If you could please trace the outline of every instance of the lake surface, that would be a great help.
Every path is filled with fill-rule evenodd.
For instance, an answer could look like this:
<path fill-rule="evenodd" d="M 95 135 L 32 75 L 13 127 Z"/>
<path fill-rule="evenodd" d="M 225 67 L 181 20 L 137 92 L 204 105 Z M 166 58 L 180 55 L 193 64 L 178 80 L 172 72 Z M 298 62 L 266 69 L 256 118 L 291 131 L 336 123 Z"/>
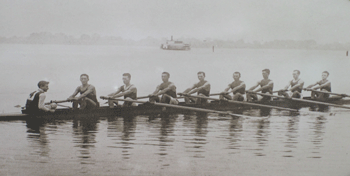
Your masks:
<path fill-rule="evenodd" d="M 223 117 L 213 114 L 184 114 L 141 116 L 104 117 L 73 120 L 36 120 L 0 122 L 0 175 L 326 175 L 350 175 L 350 135 L 349 131 L 350 111 L 332 107 L 328 112 L 311 112 L 306 108 L 302 108 L 300 115 L 292 116 L 285 112 L 274 111 L 268 116 L 260 116 L 256 109 L 245 113 L 248 117 L 241 118 Z M 2 83 L 0 87 L 0 109 L 2 113 L 21 112 L 15 105 L 23 106 L 29 93 L 37 89 L 36 85 L 38 81 L 44 79 L 50 81 L 50 89 L 47 93 L 47 101 L 66 99 L 80 83 L 79 76 L 83 73 L 90 74 L 90 83 L 96 86 L 98 97 L 115 91 L 116 87 L 122 85 L 122 73 L 129 72 L 132 76 L 132 83 L 137 86 L 139 96 L 148 95 L 161 81 L 161 72 L 168 71 L 171 75 L 170 80 L 176 84 L 179 93 L 198 81 L 196 73 L 200 71 L 206 72 L 206 79 L 211 82 L 212 93 L 222 91 L 232 80 L 232 73 L 239 70 L 248 88 L 262 79 L 261 70 L 267 68 L 271 70 L 270 78 L 275 81 L 275 89 L 283 88 L 292 78 L 292 71 L 299 68 L 301 76 L 307 86 L 321 79 L 321 72 L 325 70 L 329 71 L 333 92 L 350 93 L 350 82 L 343 78 L 349 75 L 350 57 L 345 57 L 345 51 L 218 49 L 213 52 L 209 49 L 193 49 L 189 51 L 166 51 L 150 47 L 89 46 L 35 45 L 0 45 L 0 76 Z M 303 92 L 306 97 L 310 92 Z"/>

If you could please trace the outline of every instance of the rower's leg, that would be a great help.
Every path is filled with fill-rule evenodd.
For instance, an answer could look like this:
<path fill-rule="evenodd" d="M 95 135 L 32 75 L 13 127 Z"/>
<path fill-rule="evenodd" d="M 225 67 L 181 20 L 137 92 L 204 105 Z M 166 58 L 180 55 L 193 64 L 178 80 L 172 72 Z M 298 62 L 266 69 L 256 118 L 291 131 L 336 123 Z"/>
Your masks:
<path fill-rule="evenodd" d="M 318 93 L 312 91 L 311 94 L 311 99 L 316 99 L 318 96 L 317 97 Z"/>
<path fill-rule="evenodd" d="M 250 93 L 246 93 L 246 98 L 248 102 L 251 102 L 252 100 L 251 94 Z"/>
<path fill-rule="evenodd" d="M 199 98 L 196 99 L 196 104 L 206 104 L 207 103 L 207 99 Z M 204 97 L 208 97 L 201 93 L 199 94 L 197 95 L 199 96 Z"/>
<path fill-rule="evenodd" d="M 255 101 L 259 100 L 258 95 L 256 94 L 251 94 L 249 97 L 250 98 L 249 101 Z M 247 97 L 247 101 L 248 101 L 248 95 Z"/>
<path fill-rule="evenodd" d="M 73 101 L 72 105 L 73 109 L 78 109 L 78 106 L 80 102 L 78 101 Z"/>
<path fill-rule="evenodd" d="M 98 107 L 97 103 L 92 100 L 88 98 L 85 98 L 85 101 L 84 101 L 86 105 L 85 105 L 87 109 L 93 109 L 97 107 Z"/>
<path fill-rule="evenodd" d="M 184 99 L 186 104 L 189 104 L 194 100 L 189 97 L 185 97 Z M 191 102 L 191 100 L 192 100 L 192 101 Z"/>
<path fill-rule="evenodd" d="M 168 103 L 169 105 L 170 99 L 168 96 L 162 95 L 160 102 L 163 103 Z"/>
<path fill-rule="evenodd" d="M 239 93 L 237 93 L 233 96 L 233 100 L 238 101 L 243 101 L 244 99 L 243 95 Z"/>
<path fill-rule="evenodd" d="M 110 108 L 114 108 L 114 105 L 117 105 L 118 107 L 118 101 L 116 100 L 108 100 L 108 103 Z"/>
<path fill-rule="evenodd" d="M 149 98 L 149 102 L 154 103 L 155 102 L 159 102 L 160 100 L 158 96 L 153 96 Z"/>
<path fill-rule="evenodd" d="M 292 98 L 301 98 L 300 92 L 296 91 L 294 91 L 292 95 Z"/>
<path fill-rule="evenodd" d="M 81 111 L 82 110 L 86 108 L 87 104 L 85 100 L 82 100 L 79 102 L 80 106 Z"/>
<path fill-rule="evenodd" d="M 228 94 L 223 94 L 225 95 L 220 95 L 220 99 L 223 99 L 232 100 L 232 97 Z"/>

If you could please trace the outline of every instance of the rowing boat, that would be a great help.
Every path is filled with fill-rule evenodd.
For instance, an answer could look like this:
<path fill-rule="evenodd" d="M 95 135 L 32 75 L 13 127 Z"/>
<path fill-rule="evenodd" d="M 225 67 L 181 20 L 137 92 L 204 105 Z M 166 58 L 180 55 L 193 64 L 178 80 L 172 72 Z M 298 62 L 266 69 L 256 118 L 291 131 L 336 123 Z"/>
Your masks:
<path fill-rule="evenodd" d="M 163 107 L 156 106 L 150 103 L 146 103 L 144 104 L 140 104 L 137 106 L 129 107 L 125 107 L 119 106 L 114 108 L 110 108 L 107 106 L 103 106 L 99 108 L 95 109 L 87 110 L 80 110 L 78 109 L 74 110 L 70 108 L 63 108 L 57 109 L 54 113 L 48 112 L 43 112 L 32 114 L 25 109 L 22 110 L 22 114 L 18 113 L 14 114 L 0 114 L 0 121 L 13 120 L 23 120 L 34 117 L 37 118 L 44 118 L 67 119 L 79 118 L 94 117 L 107 117 L 112 116 L 135 115 L 147 115 L 165 113 L 177 113 L 179 114 L 194 113 L 190 110 L 179 109 L 173 108 L 166 108 L 166 111 L 164 111 Z M 245 104 L 234 104 L 223 101 L 212 101 L 206 104 L 185 104 L 184 102 L 180 102 L 179 105 L 183 106 L 215 110 L 220 111 L 228 111 L 237 113 L 241 113 L 245 110 L 254 109 L 268 109 L 270 108 L 265 108 L 243 105 Z M 297 102 L 287 99 L 283 99 L 275 98 L 271 101 L 263 102 L 254 102 L 256 103 L 266 105 L 284 107 L 298 109 L 305 107 L 311 107 L 315 105 L 310 103 L 304 102 Z M 350 99 L 343 99 L 339 97 L 330 97 L 326 102 L 341 105 L 350 104 Z M 303 97 L 308 100 L 312 98 L 309 97 Z"/>

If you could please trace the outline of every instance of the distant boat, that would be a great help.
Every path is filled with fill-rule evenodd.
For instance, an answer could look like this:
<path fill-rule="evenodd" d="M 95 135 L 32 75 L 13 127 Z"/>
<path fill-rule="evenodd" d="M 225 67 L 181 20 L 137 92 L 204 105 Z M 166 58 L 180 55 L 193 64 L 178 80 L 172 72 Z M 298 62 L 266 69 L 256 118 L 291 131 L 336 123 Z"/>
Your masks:
<path fill-rule="evenodd" d="M 160 48 L 166 50 L 190 50 L 190 44 L 186 44 L 182 42 L 184 41 L 174 41 L 172 36 L 171 35 L 171 40 L 167 40 L 166 42 L 167 43 L 161 44 Z"/>

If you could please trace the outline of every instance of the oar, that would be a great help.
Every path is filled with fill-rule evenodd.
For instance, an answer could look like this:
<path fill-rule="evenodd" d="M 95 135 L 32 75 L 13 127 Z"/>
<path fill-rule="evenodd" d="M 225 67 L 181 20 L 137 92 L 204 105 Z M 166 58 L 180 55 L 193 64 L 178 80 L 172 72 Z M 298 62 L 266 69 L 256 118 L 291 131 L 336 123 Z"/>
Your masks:
<path fill-rule="evenodd" d="M 59 106 L 64 107 L 71 109 L 72 109 L 72 107 L 64 105 L 58 104 L 60 103 L 71 102 L 75 100 L 57 100 L 59 101 L 55 100 L 52 100 L 48 103 L 44 103 L 47 105 L 52 103 L 56 103 L 58 107 Z"/>
<path fill-rule="evenodd" d="M 185 96 L 197 98 L 201 98 L 211 100 L 221 101 L 225 101 L 230 103 L 243 104 L 245 105 L 256 106 L 270 108 L 282 110 L 294 111 L 296 112 L 299 110 L 293 109 L 280 107 L 276 106 L 272 106 L 259 104 L 247 102 L 242 101 L 228 100 L 223 100 L 215 98 L 207 97 L 198 96 L 190 95 L 183 95 Z"/>
<path fill-rule="evenodd" d="M 142 99 L 149 98 L 149 96 L 142 96 L 140 97 L 135 98 L 137 99 Z"/>
<path fill-rule="evenodd" d="M 229 115 L 241 117 L 249 117 L 244 115 L 231 113 L 222 111 L 218 111 L 205 109 L 199 108 L 189 107 L 176 105 L 163 103 L 162 103 L 155 102 L 151 104 L 158 106 L 167 107 L 182 109 L 196 111 L 200 112 L 215 113 L 226 115 Z M 122 99 L 110 98 L 102 96 L 99 98 L 104 99 L 108 99 L 120 101 L 125 101 L 139 103 L 147 103 L 147 101 L 140 101 L 136 100 Z"/>
<path fill-rule="evenodd" d="M 305 88 L 302 90 L 315 92 L 328 94 L 335 95 L 345 97 L 350 97 L 350 95 L 344 94 L 335 93 L 323 91 L 316 90 Z"/>
<path fill-rule="evenodd" d="M 51 100 L 50 103 L 47 104 L 54 103 L 62 103 L 74 101 L 75 100 L 57 100 L 59 101 L 55 100 Z"/>
<path fill-rule="evenodd" d="M 310 103 L 322 105 L 331 106 L 343 108 L 350 109 L 350 107 L 334 104 L 322 102 L 309 100 L 294 98 L 287 98 L 283 96 L 272 95 L 261 93 L 253 92 L 251 92 L 249 93 L 256 94 L 264 96 L 274 97 L 287 99 L 295 101 L 305 102 Z"/>

